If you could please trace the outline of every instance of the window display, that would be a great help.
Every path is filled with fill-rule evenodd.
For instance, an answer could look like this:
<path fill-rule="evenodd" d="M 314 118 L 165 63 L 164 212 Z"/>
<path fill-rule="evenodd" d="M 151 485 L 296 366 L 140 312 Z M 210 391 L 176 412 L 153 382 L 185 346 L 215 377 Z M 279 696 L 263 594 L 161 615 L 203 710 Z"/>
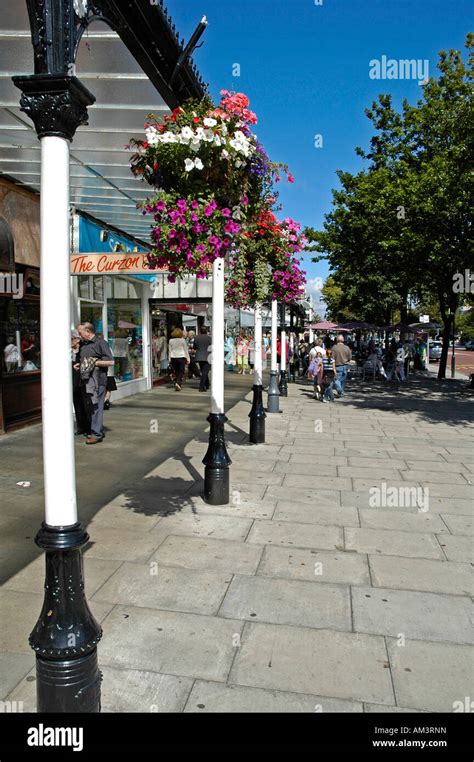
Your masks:
<path fill-rule="evenodd" d="M 125 382 L 143 377 L 143 349 L 142 326 L 142 314 L 141 303 L 139 299 L 109 299 L 107 304 L 108 324 L 108 341 L 115 359 L 114 375 L 117 381 Z"/>
<path fill-rule="evenodd" d="M 40 307 L 39 302 L 29 302 L 21 300 L 3 299 L 0 302 L 0 324 L 3 371 L 10 375 L 13 374 L 39 370 L 41 366 L 40 343 Z"/>

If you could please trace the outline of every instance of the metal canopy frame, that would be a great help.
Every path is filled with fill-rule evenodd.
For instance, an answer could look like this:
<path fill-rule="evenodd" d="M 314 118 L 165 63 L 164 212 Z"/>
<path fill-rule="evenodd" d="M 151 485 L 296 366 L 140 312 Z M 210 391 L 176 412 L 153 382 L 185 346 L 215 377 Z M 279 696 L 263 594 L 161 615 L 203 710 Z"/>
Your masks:
<path fill-rule="evenodd" d="M 150 186 L 132 175 L 129 165 L 130 154 L 125 148 L 131 137 L 143 138 L 143 126 L 149 113 L 164 114 L 189 98 L 202 98 L 207 89 L 190 58 L 183 61 L 184 41 L 180 40 L 162 0 L 99 0 L 71 3 L 67 0 L 55 0 L 51 5 L 53 10 L 46 30 L 37 0 L 6 0 L 0 12 L 0 175 L 36 192 L 40 190 L 40 148 L 34 123 L 20 108 L 18 91 L 11 77 L 28 77 L 33 73 L 47 76 L 52 71 L 76 76 L 97 100 L 88 109 L 88 125 L 77 128 L 71 147 L 71 204 L 78 212 L 83 211 L 146 244 L 150 242 L 148 222 L 135 207 L 152 192 Z M 45 43 L 54 39 L 61 28 L 67 44 L 61 47 Z"/>

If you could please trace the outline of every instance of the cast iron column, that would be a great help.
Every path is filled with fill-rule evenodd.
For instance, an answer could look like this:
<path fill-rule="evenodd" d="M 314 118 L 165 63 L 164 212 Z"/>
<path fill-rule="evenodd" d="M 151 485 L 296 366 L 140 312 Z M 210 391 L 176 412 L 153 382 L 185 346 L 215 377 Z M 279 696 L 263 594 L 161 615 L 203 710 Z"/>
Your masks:
<path fill-rule="evenodd" d="M 210 424 L 209 447 L 202 462 L 205 466 L 204 498 L 207 503 L 213 505 L 225 505 L 229 503 L 230 488 L 229 483 L 229 467 L 232 462 L 226 450 L 224 430 L 224 424 L 228 420 L 224 413 L 224 258 L 218 258 L 213 264 L 212 299 L 212 353 L 210 360 L 212 366 L 211 381 L 211 410 L 207 419 Z"/>
<path fill-rule="evenodd" d="M 269 413 L 279 413 L 279 398 L 280 394 L 278 384 L 277 353 L 277 312 L 278 306 L 276 300 L 272 300 L 271 311 L 271 365 L 270 378 L 268 390 L 268 403 L 267 408 Z"/>
<path fill-rule="evenodd" d="M 21 91 L 20 108 L 32 119 L 41 143 L 41 190 L 40 205 L 41 227 L 41 325 L 43 445 L 45 507 L 45 519 L 34 541 L 45 551 L 46 564 L 44 604 L 37 623 L 30 636 L 30 644 L 36 653 L 37 712 L 100 712 L 100 676 L 97 660 L 97 644 L 103 632 L 89 610 L 84 592 L 81 549 L 90 539 L 77 520 L 70 342 L 70 283 L 69 260 L 70 250 L 69 147 L 78 126 L 87 123 L 87 108 L 95 99 L 76 77 L 72 76 L 77 27 L 80 21 L 70 0 L 61 3 L 51 0 L 27 0 L 35 52 L 35 75 L 15 77 L 13 82 Z M 54 324 L 54 340 L 49 332 Z"/>
<path fill-rule="evenodd" d="M 262 321 L 261 304 L 256 304 L 254 310 L 254 371 L 253 402 L 251 410 L 249 414 L 250 422 L 249 442 L 255 444 L 260 444 L 265 442 L 265 422 L 266 414 L 263 405 L 263 386 L 262 363 Z"/>

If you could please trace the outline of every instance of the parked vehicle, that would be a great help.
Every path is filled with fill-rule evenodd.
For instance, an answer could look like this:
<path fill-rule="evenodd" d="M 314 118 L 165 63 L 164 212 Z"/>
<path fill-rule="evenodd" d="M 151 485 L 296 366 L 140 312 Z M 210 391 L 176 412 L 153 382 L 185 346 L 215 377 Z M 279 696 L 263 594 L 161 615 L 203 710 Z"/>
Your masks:
<path fill-rule="evenodd" d="M 464 343 L 464 349 L 470 351 L 474 351 L 474 339 L 473 341 L 472 339 Z"/>
<path fill-rule="evenodd" d="M 442 351 L 442 341 L 430 341 L 429 350 L 429 359 L 435 361 L 439 361 L 441 357 Z"/>

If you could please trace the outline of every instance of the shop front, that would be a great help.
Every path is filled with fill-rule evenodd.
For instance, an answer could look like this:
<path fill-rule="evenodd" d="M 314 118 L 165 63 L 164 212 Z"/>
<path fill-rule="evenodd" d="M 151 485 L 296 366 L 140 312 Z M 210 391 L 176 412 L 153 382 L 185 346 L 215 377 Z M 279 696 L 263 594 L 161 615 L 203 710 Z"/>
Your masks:
<path fill-rule="evenodd" d="M 168 376 L 168 342 L 172 332 L 176 328 L 198 333 L 201 326 L 209 327 L 211 323 L 212 279 L 206 279 L 200 280 L 193 276 L 183 279 L 178 279 L 173 283 L 169 282 L 166 273 L 157 273 L 150 284 L 151 293 L 149 304 L 152 356 L 151 363 L 154 386 L 160 383 Z"/>
<path fill-rule="evenodd" d="M 40 420 L 41 412 L 40 298 L 39 275 L 39 205 L 37 196 L 5 180 L 0 180 L 0 340 L 1 346 L 0 381 L 0 433 Z"/>
<path fill-rule="evenodd" d="M 151 370 L 150 319 L 148 301 L 150 290 L 150 276 L 122 275 L 116 268 L 108 269 L 111 264 L 118 263 L 125 253 L 147 252 L 129 237 L 105 228 L 103 224 L 77 214 L 74 223 L 75 254 L 85 254 L 71 278 L 72 286 L 72 311 L 74 324 L 88 322 L 92 324 L 96 332 L 108 341 L 115 359 L 113 372 L 117 386 L 114 398 L 119 399 L 151 388 L 152 382 Z M 94 257 L 87 258 L 90 252 L 97 254 L 103 253 L 103 257 L 91 274 L 78 274 L 85 271 Z M 96 271 L 113 272 L 113 274 L 100 274 Z"/>

